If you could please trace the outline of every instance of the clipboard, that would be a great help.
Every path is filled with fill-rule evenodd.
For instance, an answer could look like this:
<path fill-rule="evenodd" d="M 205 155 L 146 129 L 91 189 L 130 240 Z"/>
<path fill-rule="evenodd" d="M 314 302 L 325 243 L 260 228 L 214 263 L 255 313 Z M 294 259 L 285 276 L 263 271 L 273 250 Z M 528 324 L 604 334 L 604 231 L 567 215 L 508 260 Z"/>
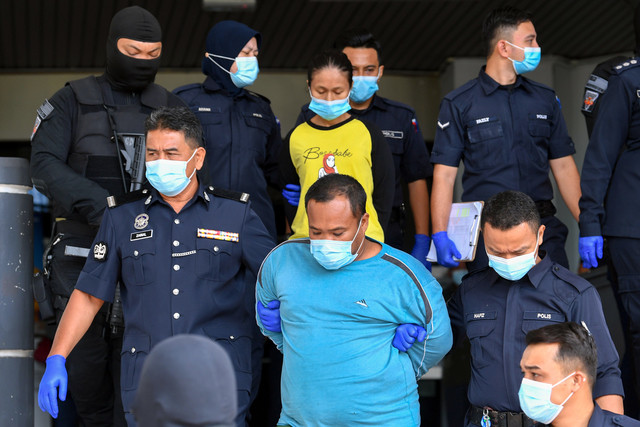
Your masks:
<path fill-rule="evenodd" d="M 473 202 L 452 203 L 452 206 L 447 229 L 447 235 L 455 244 L 461 255 L 461 259 L 453 258 L 457 261 L 473 261 L 475 258 L 476 250 L 479 236 L 481 215 L 484 203 L 483 201 L 475 201 Z M 433 239 L 426 259 L 431 262 L 437 262 L 437 253 Z"/>

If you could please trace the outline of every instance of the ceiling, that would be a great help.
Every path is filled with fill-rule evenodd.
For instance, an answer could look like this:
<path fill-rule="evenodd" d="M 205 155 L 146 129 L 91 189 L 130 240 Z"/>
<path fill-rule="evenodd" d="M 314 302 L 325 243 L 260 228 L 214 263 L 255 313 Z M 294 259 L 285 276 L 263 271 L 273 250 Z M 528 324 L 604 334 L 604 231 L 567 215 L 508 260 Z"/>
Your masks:
<path fill-rule="evenodd" d="M 254 11 L 230 12 L 204 12 L 201 0 L 0 0 L 0 72 L 55 71 L 59 70 L 103 68 L 106 37 L 110 20 L 116 11 L 130 5 L 139 5 L 151 11 L 159 20 L 163 29 L 163 45 L 162 66 L 166 69 L 199 68 L 207 32 L 212 25 L 223 19 L 238 20 L 261 32 L 264 38 L 259 61 L 262 69 L 283 70 L 304 69 L 313 54 L 331 45 L 336 35 L 344 29 L 356 26 L 367 26 L 383 44 L 384 62 L 388 70 L 412 72 L 438 71 L 449 57 L 484 56 L 480 33 L 481 21 L 489 10 L 506 3 L 498 0 L 389 0 L 385 1 L 363 0 L 258 0 Z M 553 54 L 572 59 L 592 57 L 634 50 L 634 37 L 632 21 L 634 0 L 523 0 L 507 2 L 532 12 L 543 54 Z"/>

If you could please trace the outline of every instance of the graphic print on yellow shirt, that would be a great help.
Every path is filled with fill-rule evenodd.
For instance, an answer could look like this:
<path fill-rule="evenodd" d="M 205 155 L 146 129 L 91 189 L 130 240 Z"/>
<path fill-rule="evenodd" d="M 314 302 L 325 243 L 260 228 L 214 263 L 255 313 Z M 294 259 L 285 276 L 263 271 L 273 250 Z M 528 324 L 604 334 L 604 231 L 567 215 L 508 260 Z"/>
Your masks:
<path fill-rule="evenodd" d="M 291 238 L 308 237 L 308 222 L 304 200 L 307 190 L 318 179 L 330 173 L 339 173 L 349 175 L 358 180 L 367 194 L 366 209 L 370 216 L 368 229 L 366 235 L 379 241 L 384 241 L 384 234 L 378 219 L 377 213 L 373 205 L 373 193 L 374 185 L 372 167 L 372 142 L 370 133 L 367 127 L 359 120 L 349 120 L 337 126 L 324 129 L 313 127 L 307 122 L 296 127 L 290 136 L 289 145 L 289 154 L 299 177 L 301 189 L 300 203 L 291 227 L 293 234 Z"/>

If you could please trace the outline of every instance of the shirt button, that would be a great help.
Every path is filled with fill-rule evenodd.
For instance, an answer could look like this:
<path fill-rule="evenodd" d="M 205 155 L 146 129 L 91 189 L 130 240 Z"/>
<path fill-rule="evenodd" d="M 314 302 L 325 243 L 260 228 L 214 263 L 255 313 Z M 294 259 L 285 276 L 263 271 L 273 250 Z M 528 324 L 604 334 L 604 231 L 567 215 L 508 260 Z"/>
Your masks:
<path fill-rule="evenodd" d="M 130 351 L 131 351 L 132 354 L 136 352 L 136 351 L 135 347 L 132 347 Z"/>
<path fill-rule="evenodd" d="M 234 336 L 230 336 L 230 339 L 233 340 L 236 338 Z"/>
<path fill-rule="evenodd" d="M 173 266 L 173 269 L 176 271 L 180 270 L 180 266 L 176 264 L 176 265 Z"/>
<path fill-rule="evenodd" d="M 213 252 L 218 252 L 219 251 L 219 247 L 218 246 L 214 246 L 213 250 L 215 251 Z"/>
<path fill-rule="evenodd" d="M 179 241 L 175 240 L 173 242 L 173 246 L 177 246 L 175 247 L 179 246 Z"/>
<path fill-rule="evenodd" d="M 180 220 L 176 218 L 175 220 L 174 218 L 174 223 L 176 224 L 180 224 Z"/>
<path fill-rule="evenodd" d="M 138 256 L 139 254 L 140 253 L 136 250 L 133 252 L 134 256 Z"/>
<path fill-rule="evenodd" d="M 176 313 L 173 314 L 173 318 L 175 319 L 179 319 L 180 318 L 180 314 L 176 312 Z"/>
<path fill-rule="evenodd" d="M 172 292 L 173 294 L 174 295 L 178 295 L 179 293 L 179 289 L 175 288 L 175 290 L 174 288 Z"/>

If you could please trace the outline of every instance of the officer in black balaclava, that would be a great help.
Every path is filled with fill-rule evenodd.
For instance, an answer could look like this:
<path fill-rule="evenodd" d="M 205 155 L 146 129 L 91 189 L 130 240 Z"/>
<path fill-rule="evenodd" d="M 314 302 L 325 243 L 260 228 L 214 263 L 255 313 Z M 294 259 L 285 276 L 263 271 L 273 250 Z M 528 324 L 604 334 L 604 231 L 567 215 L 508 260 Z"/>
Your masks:
<path fill-rule="evenodd" d="M 50 245 L 45 252 L 44 289 L 51 297 L 39 301 L 43 317 L 48 306 L 54 314 L 48 320 L 54 323 L 60 320 L 99 225 L 109 196 L 119 198 L 136 197 L 137 190 L 144 185 L 144 120 L 151 111 L 161 106 L 183 105 L 179 98 L 153 82 L 159 66 L 162 48 L 160 25 L 153 15 L 141 7 L 133 6 L 121 10 L 112 19 L 106 46 L 106 72 L 99 77 L 92 76 L 69 82 L 38 108 L 32 136 L 31 173 L 35 187 L 52 200 L 55 221 Z M 120 395 L 120 354 L 123 336 L 123 324 L 118 291 L 112 304 L 105 304 L 94 320 L 88 331 L 66 360 L 69 388 L 79 417 L 85 426 L 126 426 Z"/>

